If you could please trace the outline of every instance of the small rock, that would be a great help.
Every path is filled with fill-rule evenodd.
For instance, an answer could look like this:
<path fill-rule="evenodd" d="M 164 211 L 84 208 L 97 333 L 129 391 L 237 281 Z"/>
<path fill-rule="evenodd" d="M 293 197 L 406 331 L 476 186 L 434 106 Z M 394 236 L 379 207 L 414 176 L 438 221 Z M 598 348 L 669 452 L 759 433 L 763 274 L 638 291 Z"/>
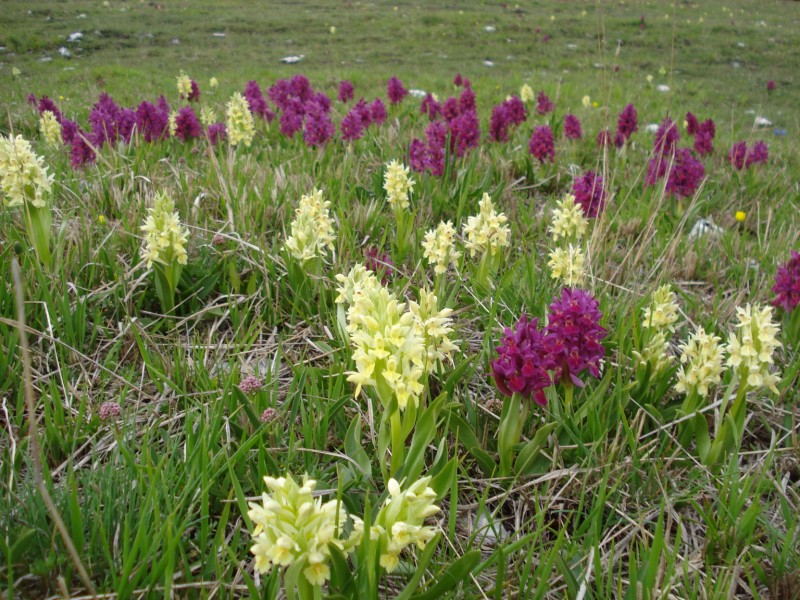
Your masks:
<path fill-rule="evenodd" d="M 746 44 L 742 42 L 738 42 L 737 45 L 737 47 L 741 48 L 745 48 L 746 46 Z"/>
<path fill-rule="evenodd" d="M 212 35 L 213 37 L 220 38 L 224 38 L 226 37 L 226 33 L 222 32 L 213 32 Z"/>
<path fill-rule="evenodd" d="M 756 127 L 769 127 L 773 125 L 773 123 L 768 119 L 764 117 L 760 116 L 756 116 L 754 123 Z"/>
<path fill-rule="evenodd" d="M 492 33 L 496 31 L 496 27 L 493 25 L 489 25 L 484 28 L 484 30 L 487 32 Z"/>
<path fill-rule="evenodd" d="M 172 44 L 175 45 L 180 45 L 180 43 L 181 43 L 179 38 L 172 38 L 171 41 Z"/>
<path fill-rule="evenodd" d="M 575 44 L 567 44 L 567 48 L 570 50 L 575 50 L 579 47 Z"/>
<path fill-rule="evenodd" d="M 704 236 L 709 235 L 716 237 L 723 232 L 722 228 L 713 223 L 711 219 L 700 218 L 693 226 L 688 236 L 689 241 L 694 241 Z"/>
<path fill-rule="evenodd" d="M 410 95 L 415 98 L 424 98 L 427 94 L 427 92 L 423 90 L 419 89 L 410 89 L 409 92 Z"/>
<path fill-rule="evenodd" d="M 52 57 L 48 56 L 46 56 L 39 59 L 38 62 L 43 63 L 49 62 L 52 61 Z"/>
<path fill-rule="evenodd" d="M 484 66 L 489 67 L 493 67 L 494 65 L 493 61 L 487 59 L 483 61 Z"/>
<path fill-rule="evenodd" d="M 83 19 L 87 18 L 87 17 L 86 13 L 81 13 L 75 18 L 79 19 Z"/>
<path fill-rule="evenodd" d="M 650 123 L 652 124 L 648 124 L 645 128 L 645 131 L 648 133 L 653 134 L 657 133 L 658 129 L 659 129 L 659 125 L 655 123 Z"/>
<path fill-rule="evenodd" d="M 737 61 L 733 61 L 731 64 L 732 67 L 735 68 L 740 68 L 741 66 L 741 64 Z"/>
<path fill-rule="evenodd" d="M 69 58 L 73 55 L 72 54 L 68 48 L 61 46 L 58 50 L 58 52 L 62 57 Z"/>
<path fill-rule="evenodd" d="M 509 537 L 509 533 L 501 523 L 492 522 L 488 516 L 482 511 L 477 516 L 473 525 L 473 529 L 472 533 L 476 542 L 482 545 L 495 546 L 498 542 L 503 542 Z"/>
<path fill-rule="evenodd" d="M 666 85 L 662 84 L 660 84 L 655 87 L 658 92 L 665 93 L 670 91 L 670 87 Z"/>
<path fill-rule="evenodd" d="M 68 35 L 67 40 L 69 42 L 76 42 L 80 41 L 83 37 L 83 33 L 81 32 L 75 32 Z"/>
<path fill-rule="evenodd" d="M 282 57 L 279 61 L 285 64 L 294 64 L 298 63 L 304 59 L 304 55 L 296 55 L 292 56 Z"/>

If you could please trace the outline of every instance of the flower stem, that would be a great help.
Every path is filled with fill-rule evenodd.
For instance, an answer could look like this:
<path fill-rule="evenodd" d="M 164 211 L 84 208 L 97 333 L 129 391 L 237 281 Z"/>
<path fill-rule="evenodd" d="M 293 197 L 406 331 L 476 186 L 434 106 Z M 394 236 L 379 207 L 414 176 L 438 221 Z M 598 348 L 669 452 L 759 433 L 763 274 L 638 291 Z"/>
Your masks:
<path fill-rule="evenodd" d="M 402 421 L 399 409 L 394 411 L 390 419 L 391 431 L 391 467 L 390 473 L 393 477 L 402 466 L 404 460 L 405 440 L 403 434 Z"/>

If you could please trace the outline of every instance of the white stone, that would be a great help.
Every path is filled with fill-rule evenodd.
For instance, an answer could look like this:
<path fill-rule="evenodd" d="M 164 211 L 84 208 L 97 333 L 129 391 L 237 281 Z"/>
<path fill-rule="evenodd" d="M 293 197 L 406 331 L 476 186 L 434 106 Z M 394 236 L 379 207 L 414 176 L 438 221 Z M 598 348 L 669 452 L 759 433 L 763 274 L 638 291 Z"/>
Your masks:
<path fill-rule="evenodd" d="M 723 231 L 721 227 L 717 226 L 711 219 L 707 219 L 701 218 L 694 224 L 687 238 L 691 241 L 697 240 L 701 237 L 708 235 L 715 237 L 721 235 Z"/>

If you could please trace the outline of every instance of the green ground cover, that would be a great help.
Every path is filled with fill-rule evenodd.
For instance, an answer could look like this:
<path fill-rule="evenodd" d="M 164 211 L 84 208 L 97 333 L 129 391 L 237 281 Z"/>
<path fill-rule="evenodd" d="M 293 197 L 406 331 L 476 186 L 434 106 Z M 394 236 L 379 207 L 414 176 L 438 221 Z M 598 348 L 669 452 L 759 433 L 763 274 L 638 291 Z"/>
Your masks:
<path fill-rule="evenodd" d="M 424 548 L 407 549 L 391 572 L 377 561 L 388 549 L 367 536 L 349 556 L 332 551 L 330 583 L 298 586 L 300 597 L 627 598 L 798 598 L 800 593 L 800 463 L 797 323 L 778 309 L 772 318 L 781 326 L 770 372 L 781 375 L 774 392 L 728 369 L 706 399 L 687 412 L 686 394 L 675 389 L 683 345 L 699 325 L 727 342 L 740 306 L 771 303 L 776 271 L 799 247 L 796 81 L 800 2 L 741 2 L 454 3 L 449 5 L 375 3 L 101 2 L 8 2 L 0 20 L 0 97 L 4 111 L 0 133 L 24 135 L 52 173 L 51 266 L 42 265 L 22 209 L 4 206 L 0 214 L 0 575 L 4 598 L 100 597 L 281 597 L 309 576 L 275 568 L 264 574 L 254 566 L 248 502 L 260 502 L 266 477 L 311 475 L 321 500 L 366 521 L 379 519 L 393 476 L 406 487 L 427 474 L 440 511 L 424 522 L 441 533 Z M 46 95 L 88 132 L 91 107 L 102 91 L 131 108 L 164 94 L 173 109 L 183 106 L 175 84 L 181 69 L 200 84 L 200 103 L 225 122 L 226 102 L 252 79 L 265 88 L 299 73 L 334 100 L 331 115 L 337 129 L 352 104 L 335 101 L 339 80 L 352 80 L 357 98 L 383 98 L 389 119 L 351 143 L 336 137 L 318 149 L 258 118 L 250 147 L 175 139 L 105 145 L 94 163 L 73 169 L 67 147 L 46 145 L 29 94 Z M 599 300 L 605 357 L 597 377 L 582 373 L 583 389 L 560 381 L 546 389 L 547 406 L 502 396 L 491 375 L 503 333 L 525 313 L 544 322 L 562 287 L 549 268 L 551 212 L 587 169 L 603 175 L 609 201 L 580 244 L 587 266 L 582 286 Z M 348 376 L 359 369 L 335 278 L 365 261 L 368 248 L 392 260 L 387 290 L 408 304 L 429 288 L 452 313 L 452 360 L 426 369 L 418 414 L 398 411 L 396 394 L 367 384 L 357 397 Z M 396 74 L 407 87 L 457 97 L 456 72 L 469 78 L 476 93 L 481 143 L 462 158 L 448 157 L 444 176 L 416 172 L 409 213 L 392 211 L 383 186 L 387 162 L 409 162 L 409 146 L 430 125 L 414 96 L 390 106 L 385 81 Z M 693 143 L 682 122 L 687 111 L 716 122 L 715 152 L 701 158 L 705 174 L 697 191 L 678 201 L 659 184 L 644 185 L 655 138 L 646 126 L 675 118 L 684 147 Z M 142 225 L 157 193 L 168 193 L 189 235 L 172 311 L 145 260 Z M 302 264 L 284 248 L 301 198 L 318 188 L 329 202 L 335 237 L 325 259 Z M 510 244 L 489 279 L 466 249 L 464 227 L 486 193 L 508 218 Z M 680 308 L 668 348 L 673 364 L 655 374 L 636 359 L 652 335 L 642 315 L 655 289 L 669 283 Z M 556 112 L 539 116 L 529 101 L 527 119 L 502 142 L 489 142 L 491 108 L 527 84 L 553 98 Z M 438 276 L 423 253 L 424 233 L 449 219 L 465 256 Z M 639 128 L 622 150 L 597 148 L 595 138 L 630 102 L 638 108 Z M 12 261 L 21 261 L 35 428 L 28 417 Z M 728 150 L 738 141 L 769 143 L 769 161 L 739 171 L 728 164 Z M 545 124 L 555 131 L 555 161 L 539 162 L 528 153 L 532 129 Z M 34 452 L 68 537 L 58 529 L 37 484 Z M 565 140 L 562 121 L 567 112 L 581 119 L 583 139 Z M 693 239 L 689 233 L 702 217 L 722 231 Z M 102 419 L 100 407 L 111 401 L 121 408 L 119 416 Z M 255 391 L 241 385 L 249 375 L 264 385 Z M 406 431 L 398 434 L 391 416 L 402 414 Z M 519 438 L 508 431 L 521 409 Z M 291 54 L 304 56 L 295 66 L 279 62 Z"/>

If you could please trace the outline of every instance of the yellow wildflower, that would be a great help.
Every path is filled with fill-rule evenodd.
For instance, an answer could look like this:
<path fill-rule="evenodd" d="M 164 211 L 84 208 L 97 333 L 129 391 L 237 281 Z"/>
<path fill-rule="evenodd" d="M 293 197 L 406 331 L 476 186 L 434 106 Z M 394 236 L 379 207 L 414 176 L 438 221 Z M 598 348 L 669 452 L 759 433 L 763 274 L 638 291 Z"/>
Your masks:
<path fill-rule="evenodd" d="M 551 278 L 561 280 L 565 286 L 572 287 L 578 286 L 582 284 L 585 278 L 585 257 L 582 249 L 578 246 L 569 243 L 568 248 L 557 248 L 550 252 L 548 265 L 551 270 Z"/>
<path fill-rule="evenodd" d="M 248 515 L 254 526 L 252 536 L 254 544 L 250 550 L 255 558 L 255 568 L 262 573 L 268 573 L 273 567 L 284 568 L 300 563 L 304 576 L 312 586 L 320 586 L 330 579 L 331 574 L 329 565 L 331 545 L 344 552 L 351 552 L 361 539 L 364 524 L 357 517 L 351 517 L 354 523 L 352 532 L 347 538 L 341 537 L 349 515 L 336 499 L 323 502 L 321 498 L 312 496 L 317 482 L 304 475 L 302 487 L 290 476 L 278 478 L 265 477 L 264 481 L 270 491 L 263 493 L 261 503 L 250 502 Z"/>
<path fill-rule="evenodd" d="M 219 83 L 217 78 L 215 77 L 211 77 L 209 81 L 209 86 L 211 89 L 215 89 L 218 87 Z"/>
<path fill-rule="evenodd" d="M 736 211 L 735 216 L 736 221 L 741 222 L 745 221 L 746 217 L 746 213 L 743 211 Z"/>
<path fill-rule="evenodd" d="M 496 213 L 490 196 L 485 193 L 479 204 L 480 210 L 478 215 L 468 217 L 467 222 L 464 226 L 462 232 L 466 239 L 465 248 L 469 250 L 470 256 L 474 256 L 478 253 L 487 253 L 493 257 L 504 248 L 509 246 L 510 228 L 504 224 L 509 220 L 503 213 Z"/>
<path fill-rule="evenodd" d="M 226 115 L 227 121 L 227 134 L 230 144 L 235 146 L 241 143 L 246 147 L 250 147 L 255 131 L 255 127 L 254 120 L 249 108 L 249 105 L 243 95 L 237 92 L 233 94 L 227 105 Z"/>
<path fill-rule="evenodd" d="M 534 93 L 530 85 L 526 83 L 521 87 L 520 92 L 520 98 L 523 103 L 527 103 L 535 98 Z"/>
<path fill-rule="evenodd" d="M 61 126 L 55 116 L 51 111 L 45 110 L 41 115 L 39 121 L 39 130 L 47 145 L 51 147 L 56 147 L 60 145 L 61 141 Z"/>
<path fill-rule="evenodd" d="M 737 306 L 737 331 L 730 334 L 726 349 L 729 355 L 727 365 L 735 369 L 739 379 L 751 388 L 766 387 L 778 394 L 776 385 L 780 380 L 778 374 L 770 373 L 769 368 L 773 363 L 773 352 L 782 345 L 777 339 L 778 327 L 772 320 L 773 306 L 747 305 L 743 308 Z"/>
<path fill-rule="evenodd" d="M 591 105 L 591 99 L 589 95 L 585 95 L 582 99 L 582 104 L 584 108 L 589 108 Z"/>
<path fill-rule="evenodd" d="M 660 287 L 654 292 L 649 306 L 645 308 L 643 312 L 645 328 L 652 328 L 656 330 L 667 330 L 671 332 L 675 330 L 674 324 L 678 319 L 678 314 L 679 308 L 676 301 L 676 297 L 675 293 L 671 291 L 671 286 L 668 284 Z"/>
<path fill-rule="evenodd" d="M 147 261 L 147 269 L 151 268 L 154 262 L 169 265 L 175 262 L 180 265 L 187 265 L 186 245 L 189 233 L 187 229 L 181 225 L 180 218 L 176 211 L 173 200 L 164 192 L 159 192 L 154 199 L 154 205 L 148 209 L 148 215 L 140 229 L 145 233 L 144 255 Z"/>
<path fill-rule="evenodd" d="M 409 175 L 409 171 L 408 167 L 404 167 L 399 161 L 394 160 L 386 165 L 386 171 L 384 177 L 384 189 L 387 194 L 387 199 L 392 208 L 397 209 L 407 209 L 409 206 L 409 195 L 415 184 L 414 180 Z"/>
<path fill-rule="evenodd" d="M 203 126 L 208 127 L 213 124 L 217 122 L 217 116 L 214 110 L 210 108 L 203 106 L 200 112 L 200 120 Z"/>
<path fill-rule="evenodd" d="M 400 553 L 409 546 L 414 544 L 421 549 L 436 535 L 438 528 L 424 525 L 425 520 L 441 510 L 435 504 L 436 492 L 428 486 L 432 477 L 424 477 L 413 483 L 404 492 L 396 479 L 390 479 L 388 486 L 389 495 L 379 512 L 370 530 L 370 539 L 378 542 L 381 554 L 379 560 L 380 565 L 388 572 L 394 571 L 398 566 Z"/>
<path fill-rule="evenodd" d="M 576 242 L 580 240 L 585 233 L 588 226 L 588 221 L 585 217 L 582 209 L 575 201 L 575 197 L 571 194 L 567 194 L 564 198 L 557 203 L 557 208 L 552 211 L 552 219 L 551 226 L 548 231 L 552 236 L 553 240 L 557 242 L 562 238 L 570 242 Z"/>
<path fill-rule="evenodd" d="M 686 343 L 680 345 L 681 353 L 680 361 L 682 365 L 677 375 L 678 381 L 675 387 L 676 391 L 689 395 L 693 392 L 704 398 L 708 396 L 710 386 L 717 384 L 721 381 L 721 375 L 723 371 L 723 348 L 720 344 L 720 338 L 712 334 L 707 334 L 702 327 L 698 327 L 696 331 Z"/>
<path fill-rule="evenodd" d="M 430 264 L 434 265 L 434 272 L 438 275 L 444 274 L 451 263 L 455 266 L 461 255 L 455 248 L 455 238 L 456 232 L 451 221 L 446 222 L 442 221 L 437 227 L 426 232 L 424 240 L 422 244 L 424 249 L 424 257 Z"/>
<path fill-rule="evenodd" d="M 50 193 L 53 177 L 47 173 L 47 168 L 43 163 L 43 159 L 34 153 L 29 142 L 19 135 L 15 137 L 10 135 L 6 138 L 0 135 L 0 189 L 5 205 L 9 207 L 22 206 L 27 203 L 37 208 L 43 208 L 47 206 L 47 197 Z"/>
<path fill-rule="evenodd" d="M 333 242 L 335 241 L 334 222 L 329 213 L 330 201 L 323 201 L 321 190 L 315 189 L 311 194 L 303 196 L 297 209 L 295 218 L 291 225 L 291 235 L 286 239 L 285 248 L 296 259 L 302 263 L 317 257 L 325 258 L 328 250 L 333 250 Z"/>
<path fill-rule="evenodd" d="M 181 69 L 180 74 L 177 78 L 177 89 L 179 94 L 181 98 L 188 98 L 191 93 L 192 89 L 191 83 L 191 79 Z"/>

